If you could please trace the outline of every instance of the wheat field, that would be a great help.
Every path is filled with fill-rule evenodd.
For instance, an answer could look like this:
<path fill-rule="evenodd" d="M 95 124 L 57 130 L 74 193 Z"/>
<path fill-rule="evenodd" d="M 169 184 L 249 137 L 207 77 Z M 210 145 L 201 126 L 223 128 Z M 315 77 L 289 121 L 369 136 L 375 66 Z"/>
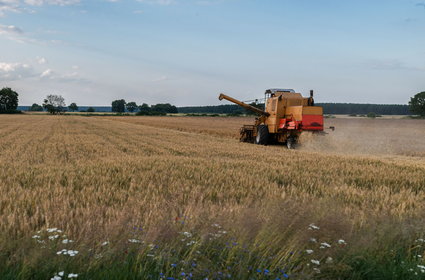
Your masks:
<path fill-rule="evenodd" d="M 0 116 L 0 264 L 0 273 L 7 279 L 45 279 L 64 269 L 78 272 L 78 279 L 267 279 L 275 278 L 374 279 L 370 271 L 360 269 L 375 260 L 387 261 L 395 268 L 375 269 L 382 274 L 388 272 L 392 279 L 420 279 L 423 250 L 419 242 L 425 235 L 423 220 L 425 198 L 425 121 L 418 120 L 329 119 L 327 125 L 336 125 L 336 132 L 323 137 L 306 136 L 299 150 L 288 150 L 281 146 L 259 146 L 237 142 L 238 130 L 241 124 L 253 122 L 251 118 L 160 117 L 100 117 L 29 115 L 6 116 Z M 59 251 L 72 250 L 65 259 Z M 399 256 L 403 261 L 394 266 L 393 259 Z"/>

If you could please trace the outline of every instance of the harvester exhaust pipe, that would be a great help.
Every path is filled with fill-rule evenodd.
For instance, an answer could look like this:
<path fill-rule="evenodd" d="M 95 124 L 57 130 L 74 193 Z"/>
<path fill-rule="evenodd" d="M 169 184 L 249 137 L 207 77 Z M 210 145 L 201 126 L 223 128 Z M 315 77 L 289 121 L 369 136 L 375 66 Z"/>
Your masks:
<path fill-rule="evenodd" d="M 308 101 L 308 105 L 310 106 L 314 106 L 314 91 L 312 90 L 310 90 L 310 97 Z"/>

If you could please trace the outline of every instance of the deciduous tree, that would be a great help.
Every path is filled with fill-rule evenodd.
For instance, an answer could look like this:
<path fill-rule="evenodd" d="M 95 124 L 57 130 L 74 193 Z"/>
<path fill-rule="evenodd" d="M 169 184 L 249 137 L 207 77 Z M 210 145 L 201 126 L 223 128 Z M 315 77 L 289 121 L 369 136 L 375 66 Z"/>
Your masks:
<path fill-rule="evenodd" d="M 128 102 L 126 105 L 127 110 L 130 112 L 134 112 L 136 109 L 137 111 L 138 105 L 134 102 Z"/>
<path fill-rule="evenodd" d="M 119 99 L 121 100 L 116 100 L 112 102 L 112 112 L 122 113 L 125 112 L 125 107 L 126 103 L 124 99 Z"/>
<path fill-rule="evenodd" d="M 77 111 L 78 111 L 79 108 L 76 103 L 72 103 L 68 106 L 69 110 L 71 110 L 72 112 Z"/>
<path fill-rule="evenodd" d="M 44 101 L 43 106 L 50 114 L 59 114 L 64 112 L 65 111 L 65 107 L 66 105 L 64 99 L 61 95 L 48 95 Z"/>
<path fill-rule="evenodd" d="M 5 112 L 9 112 L 16 111 L 18 104 L 18 93 L 14 91 L 10 88 L 4 88 L 0 90 L 0 111 Z"/>
<path fill-rule="evenodd" d="M 420 93 L 419 93 L 412 97 L 409 103 L 409 109 L 412 113 L 422 116 L 420 117 L 425 117 L 425 91 Z"/>

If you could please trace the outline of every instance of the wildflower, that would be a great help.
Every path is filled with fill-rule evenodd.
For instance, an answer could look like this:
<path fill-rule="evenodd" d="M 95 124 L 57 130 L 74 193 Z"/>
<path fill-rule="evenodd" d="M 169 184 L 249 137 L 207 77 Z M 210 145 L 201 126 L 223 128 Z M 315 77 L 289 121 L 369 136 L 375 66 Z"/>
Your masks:
<path fill-rule="evenodd" d="M 222 227 L 218 224 L 212 224 L 213 227 L 221 228 Z"/>
<path fill-rule="evenodd" d="M 79 253 L 78 251 L 68 250 L 67 253 L 69 256 L 73 257 Z"/>
<path fill-rule="evenodd" d="M 68 255 L 72 257 L 78 254 L 79 252 L 80 251 L 70 250 L 64 249 L 62 250 L 57 252 L 58 255 L 64 254 L 62 255 Z"/>
<path fill-rule="evenodd" d="M 333 258 L 332 257 L 328 257 L 326 260 L 326 263 L 329 264 L 333 263 Z"/>
<path fill-rule="evenodd" d="M 56 275 L 49 280 L 59 280 L 63 279 L 59 276 Z"/>
<path fill-rule="evenodd" d="M 68 273 L 68 278 L 77 278 L 78 276 L 78 274 L 76 274 L 70 273 L 69 275 Z"/>
<path fill-rule="evenodd" d="M 55 235 L 47 237 L 50 239 L 48 240 L 54 240 L 60 237 L 58 236 L 60 235 Z"/>
<path fill-rule="evenodd" d="M 189 238 L 192 237 L 192 234 L 189 232 L 184 232 L 182 233 L 185 237 Z"/>
<path fill-rule="evenodd" d="M 312 259 L 311 262 L 312 263 L 316 265 L 320 265 L 320 261 L 318 260 Z"/>
<path fill-rule="evenodd" d="M 37 239 L 42 238 L 38 235 L 33 235 L 32 237 L 33 239 Z"/>
<path fill-rule="evenodd" d="M 310 249 L 307 249 L 306 252 L 308 254 L 312 254 L 314 251 Z"/>
<path fill-rule="evenodd" d="M 171 264 L 171 267 L 176 267 L 177 265 L 178 264 L 173 264 L 175 263 Z"/>
<path fill-rule="evenodd" d="M 325 242 L 324 242 L 322 243 L 321 244 L 321 245 L 329 248 L 331 247 L 331 245 Z"/>
<path fill-rule="evenodd" d="M 136 239 L 129 239 L 128 241 L 131 243 L 141 243 L 141 241 Z"/>
<path fill-rule="evenodd" d="M 61 242 L 64 244 L 66 244 L 74 242 L 73 240 L 65 239 Z"/>
<path fill-rule="evenodd" d="M 316 273 L 320 273 L 321 272 L 320 269 L 316 268 L 313 268 L 313 269 Z"/>
<path fill-rule="evenodd" d="M 312 223 L 312 224 L 309 225 L 308 229 L 311 230 L 318 230 L 321 228 L 317 226 Z"/>
<path fill-rule="evenodd" d="M 190 245 L 196 244 L 196 241 L 193 240 L 191 241 L 186 244 L 188 246 L 192 246 Z"/>
<path fill-rule="evenodd" d="M 48 228 L 47 231 L 48 232 L 50 233 L 55 232 L 59 229 L 56 228 Z"/>
<path fill-rule="evenodd" d="M 317 239 L 315 238 L 310 238 L 310 242 L 317 243 Z"/>
<path fill-rule="evenodd" d="M 339 239 L 338 242 L 338 244 L 343 245 L 347 245 L 346 241 L 342 239 Z"/>
<path fill-rule="evenodd" d="M 109 243 L 110 242 L 106 241 L 102 243 L 101 246 L 105 246 L 109 244 Z"/>
<path fill-rule="evenodd" d="M 420 242 L 425 243 L 425 239 L 420 238 L 416 240 L 416 242 Z"/>
<path fill-rule="evenodd" d="M 420 269 L 425 269 L 425 266 L 423 265 L 418 265 L 416 266 Z"/>

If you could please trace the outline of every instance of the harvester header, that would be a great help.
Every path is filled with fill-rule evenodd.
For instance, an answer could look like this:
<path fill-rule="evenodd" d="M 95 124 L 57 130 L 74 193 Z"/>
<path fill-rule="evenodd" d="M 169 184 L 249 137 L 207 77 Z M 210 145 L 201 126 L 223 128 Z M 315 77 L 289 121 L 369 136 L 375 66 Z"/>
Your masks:
<path fill-rule="evenodd" d="M 223 93 L 219 95 L 219 100 L 225 99 L 238 105 L 259 115 L 254 125 L 244 125 L 240 131 L 240 140 L 243 142 L 252 142 L 257 144 L 266 145 L 273 142 L 286 143 L 288 148 L 293 148 L 298 141 L 299 137 L 303 132 L 308 131 L 314 133 L 323 133 L 324 128 L 323 113 L 323 108 L 314 105 L 313 91 L 311 89 L 309 97 L 305 97 L 291 89 L 268 89 L 265 93 L 265 111 L 228 96 Z"/>

